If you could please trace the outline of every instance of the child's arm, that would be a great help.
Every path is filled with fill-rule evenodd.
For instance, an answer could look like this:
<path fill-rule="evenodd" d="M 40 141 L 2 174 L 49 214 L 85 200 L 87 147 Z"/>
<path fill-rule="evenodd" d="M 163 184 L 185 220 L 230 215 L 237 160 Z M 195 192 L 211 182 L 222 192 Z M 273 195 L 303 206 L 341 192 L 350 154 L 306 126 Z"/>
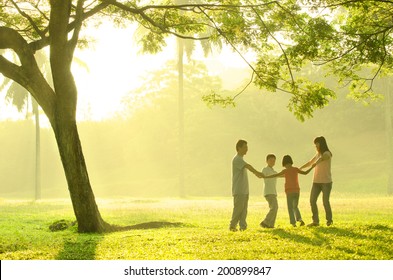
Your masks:
<path fill-rule="evenodd" d="M 280 172 L 275 174 L 269 175 L 267 176 L 262 173 L 263 177 L 262 178 L 268 179 L 268 178 L 283 177 L 283 176 L 285 173 L 285 169 Z"/>

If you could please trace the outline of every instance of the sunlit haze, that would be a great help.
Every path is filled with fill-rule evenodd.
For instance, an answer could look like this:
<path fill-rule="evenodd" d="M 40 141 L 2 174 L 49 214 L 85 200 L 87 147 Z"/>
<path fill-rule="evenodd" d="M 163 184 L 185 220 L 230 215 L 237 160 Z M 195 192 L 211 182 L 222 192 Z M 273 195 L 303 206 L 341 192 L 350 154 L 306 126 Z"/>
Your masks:
<path fill-rule="evenodd" d="M 289 95 L 281 92 L 271 93 L 258 89 L 252 85 L 236 100 L 236 108 L 209 108 L 201 100 L 202 96 L 213 91 L 229 96 L 235 96 L 250 79 L 250 70 L 242 59 L 228 47 L 216 50 L 206 58 L 197 42 L 191 61 L 185 57 L 184 70 L 185 75 L 184 108 L 184 162 L 185 179 L 184 194 L 193 196 L 202 195 L 222 196 L 230 195 L 230 163 L 235 151 L 235 144 L 238 139 L 246 139 L 249 143 L 249 150 L 245 159 L 260 171 L 266 164 L 265 159 L 267 153 L 275 153 L 277 157 L 276 170 L 281 171 L 281 157 L 289 153 L 294 160 L 294 166 L 300 166 L 315 154 L 313 138 L 323 134 L 328 140 L 334 155 L 334 169 L 335 187 L 344 192 L 369 192 L 369 182 L 377 182 L 374 192 L 384 193 L 387 179 L 386 166 L 386 145 L 383 102 L 376 102 L 367 107 L 345 98 L 345 92 L 340 90 L 339 98 L 304 123 L 299 122 L 287 108 Z M 169 38 L 164 52 L 154 55 L 142 54 L 134 36 L 135 27 L 120 31 L 107 22 L 95 30 L 86 31 L 95 41 L 90 43 L 89 47 L 76 51 L 73 69 L 79 93 L 77 116 L 82 144 L 92 184 L 97 197 L 130 196 L 177 196 L 179 192 L 179 137 L 177 51 L 176 38 Z M 32 197 L 34 180 L 35 136 L 34 120 L 31 116 L 26 120 L 26 109 L 20 113 L 11 105 L 4 102 L 5 90 L 1 93 L 0 116 L 2 159 L 0 166 L 2 182 L 1 195 L 7 197 Z M 47 121 L 41 112 L 42 198 L 68 197 L 66 182 L 54 138 Z M 252 195 L 260 195 L 262 191 L 262 180 L 249 176 Z M 303 176 L 300 181 L 305 192 L 309 191 L 311 176 Z M 254 55 L 246 54 L 248 60 L 252 61 Z M 334 80 L 330 78 L 325 80 L 334 86 Z M 358 178 L 358 173 L 365 177 Z"/>
<path fill-rule="evenodd" d="M 175 38 L 167 38 L 167 45 L 162 52 L 154 55 L 143 53 L 140 46 L 136 41 L 135 35 L 136 25 L 126 29 L 118 29 L 110 23 L 104 23 L 97 30 L 91 29 L 86 33 L 94 36 L 94 41 L 90 43 L 88 48 L 76 50 L 73 71 L 78 88 L 78 100 L 77 117 L 78 121 L 89 120 L 99 121 L 121 115 L 124 108 L 121 103 L 122 98 L 144 83 L 143 77 L 147 72 L 162 68 L 166 61 L 177 59 L 177 47 Z M 216 49 L 207 58 L 203 54 L 201 48 L 197 45 L 192 57 L 197 60 L 203 60 L 212 75 L 225 75 L 225 71 L 241 67 L 246 69 L 247 65 L 231 48 L 226 46 L 219 53 Z M 0 107 L 0 119 L 25 119 L 26 112 L 19 113 L 12 105 L 1 102 Z M 236 80 L 228 80 L 223 87 L 240 87 L 248 73 L 246 72 Z M 42 126 L 49 126 L 43 115 L 44 122 Z M 4 98 L 4 92 L 1 92 L 0 98 Z"/>

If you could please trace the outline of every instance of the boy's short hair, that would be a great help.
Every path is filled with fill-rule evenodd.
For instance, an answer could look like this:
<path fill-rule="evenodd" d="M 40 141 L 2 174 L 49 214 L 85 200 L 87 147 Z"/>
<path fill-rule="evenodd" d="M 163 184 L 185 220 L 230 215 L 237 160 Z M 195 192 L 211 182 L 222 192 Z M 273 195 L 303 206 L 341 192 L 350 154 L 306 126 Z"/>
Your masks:
<path fill-rule="evenodd" d="M 246 143 L 247 145 L 247 141 L 243 140 L 239 140 L 236 145 L 236 151 L 240 151 L 238 150 L 245 145 Z"/>
<path fill-rule="evenodd" d="M 267 161 L 271 158 L 275 158 L 276 160 L 276 156 L 273 154 L 268 154 L 266 157 L 266 161 Z"/>
<path fill-rule="evenodd" d="M 284 166 L 288 164 L 293 164 L 293 161 L 290 155 L 285 155 L 283 158 L 282 162 L 282 166 Z"/>

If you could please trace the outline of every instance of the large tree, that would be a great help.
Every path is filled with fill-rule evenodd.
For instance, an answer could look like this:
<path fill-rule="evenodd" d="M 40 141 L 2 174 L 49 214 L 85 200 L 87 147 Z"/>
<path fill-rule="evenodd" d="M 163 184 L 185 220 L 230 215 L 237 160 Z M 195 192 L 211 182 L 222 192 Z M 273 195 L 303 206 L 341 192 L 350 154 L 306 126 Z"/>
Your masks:
<path fill-rule="evenodd" d="M 381 0 L 355 0 L 351 1 L 337 0 L 303 0 L 302 3 L 306 5 L 309 10 L 313 11 L 313 15 L 308 21 L 307 32 L 294 39 L 296 42 L 289 51 L 292 56 L 302 57 L 306 60 L 312 61 L 316 65 L 325 66 L 330 70 L 330 74 L 337 76 L 340 83 L 344 86 L 349 86 L 350 94 L 353 99 L 368 102 L 381 97 L 385 98 L 386 114 L 387 155 L 388 185 L 387 190 L 388 194 L 393 194 L 393 158 L 392 105 L 391 74 L 393 66 L 393 2 Z M 374 86 L 379 83 L 379 86 Z"/>
<path fill-rule="evenodd" d="M 251 1 L 232 0 L 216 1 L 208 0 L 201 4 L 176 5 L 169 1 L 151 1 L 148 5 L 144 1 L 132 0 L 128 1 L 102 0 L 0 0 L 0 49 L 11 49 L 19 58 L 18 64 L 8 60 L 4 55 L 0 55 L 0 73 L 18 83 L 30 92 L 48 117 L 54 132 L 65 173 L 74 210 L 80 232 L 103 232 L 111 229 L 110 225 L 103 220 L 96 204 L 89 178 L 76 123 L 77 89 L 71 67 L 75 50 L 84 40 L 80 37 L 81 31 L 91 21 L 99 22 L 106 17 L 123 26 L 137 21 L 148 30 L 141 42 L 145 50 L 152 52 L 159 52 L 165 44 L 165 37 L 169 35 L 196 40 L 211 40 L 214 44 L 223 41 L 231 46 L 240 55 L 247 49 L 253 50 L 257 59 L 253 62 L 246 61 L 252 70 L 255 84 L 273 91 L 280 90 L 291 95 L 289 107 L 300 119 L 311 115 L 313 111 L 326 105 L 330 97 L 334 97 L 334 92 L 326 88 L 321 84 L 308 81 L 298 71 L 306 61 L 311 61 L 318 57 L 314 52 L 318 53 L 325 40 L 332 46 L 330 34 L 332 28 L 329 22 L 306 15 L 300 4 L 304 2 L 316 2 L 287 0 L 277 1 Z M 48 82 L 38 67 L 34 54 L 38 50 L 48 47 L 53 81 L 53 88 Z M 231 103 L 232 99 L 214 94 L 205 98 L 209 102 Z M 390 40 L 381 33 L 382 43 Z M 377 35 L 371 35 L 365 39 L 366 43 Z M 196 35 L 205 33 L 210 34 L 203 37 Z M 335 44 L 334 48 L 339 48 L 340 44 Z M 381 1 L 363 1 L 367 2 L 383 2 Z"/>

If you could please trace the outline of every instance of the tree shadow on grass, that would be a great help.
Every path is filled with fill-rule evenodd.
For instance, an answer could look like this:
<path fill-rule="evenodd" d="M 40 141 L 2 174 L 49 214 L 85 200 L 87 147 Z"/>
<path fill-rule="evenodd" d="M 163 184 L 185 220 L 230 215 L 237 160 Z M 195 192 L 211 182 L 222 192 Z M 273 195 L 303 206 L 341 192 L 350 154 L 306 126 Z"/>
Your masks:
<path fill-rule="evenodd" d="M 128 226 L 122 226 L 112 225 L 110 230 L 108 231 L 111 232 L 123 231 L 134 230 L 157 229 L 162 228 L 166 228 L 181 227 L 186 226 L 182 223 L 178 223 L 162 221 L 152 221 L 154 222 L 149 222 Z"/>
<path fill-rule="evenodd" d="M 337 237 L 350 238 L 358 241 L 360 247 L 362 242 L 369 240 L 373 240 L 373 246 L 372 251 L 380 253 L 383 255 L 393 256 L 393 247 L 392 243 L 393 239 L 393 228 L 385 225 L 377 224 L 369 224 L 367 225 L 361 225 L 357 228 L 359 232 L 346 228 L 339 228 L 335 227 L 327 228 L 317 228 L 315 234 L 320 236 L 322 235 L 326 236 L 330 239 L 333 239 Z M 368 253 L 364 252 L 358 248 L 350 249 L 351 248 L 336 247 L 348 253 L 360 255 L 368 255 Z M 368 251 L 368 248 L 360 248 L 367 251 Z M 365 234 L 359 233 L 363 231 Z"/>
<path fill-rule="evenodd" d="M 96 249 L 99 244 L 106 234 L 117 232 L 132 230 L 143 230 L 154 229 L 167 228 L 182 227 L 185 225 L 182 223 L 177 223 L 161 221 L 155 221 L 151 222 L 143 223 L 129 226 L 122 226 L 112 225 L 110 229 L 107 233 L 98 234 L 78 233 L 76 235 L 76 240 L 65 240 L 64 245 L 62 249 L 55 258 L 58 260 L 92 260 L 96 259 Z"/>
<path fill-rule="evenodd" d="M 94 260 L 96 256 L 96 250 L 97 246 L 103 238 L 105 236 L 102 234 L 78 234 L 76 240 L 65 240 L 63 248 L 56 257 L 57 260 Z"/>
<path fill-rule="evenodd" d="M 291 241 L 314 246 L 332 246 L 348 255 L 353 255 L 371 257 L 373 258 L 379 256 L 393 256 L 393 247 L 392 243 L 393 237 L 393 230 L 390 226 L 375 224 L 373 225 L 362 225 L 355 229 L 334 227 L 320 227 L 310 228 L 311 236 L 305 236 L 301 233 L 296 233 L 292 230 L 287 231 L 284 229 L 275 229 L 271 231 L 271 234 L 283 239 L 287 239 Z M 354 241 L 353 246 L 355 247 L 336 246 L 334 245 L 336 238 L 347 238 Z M 369 248 L 363 246 L 367 240 L 372 240 L 373 247 L 370 252 Z"/>

